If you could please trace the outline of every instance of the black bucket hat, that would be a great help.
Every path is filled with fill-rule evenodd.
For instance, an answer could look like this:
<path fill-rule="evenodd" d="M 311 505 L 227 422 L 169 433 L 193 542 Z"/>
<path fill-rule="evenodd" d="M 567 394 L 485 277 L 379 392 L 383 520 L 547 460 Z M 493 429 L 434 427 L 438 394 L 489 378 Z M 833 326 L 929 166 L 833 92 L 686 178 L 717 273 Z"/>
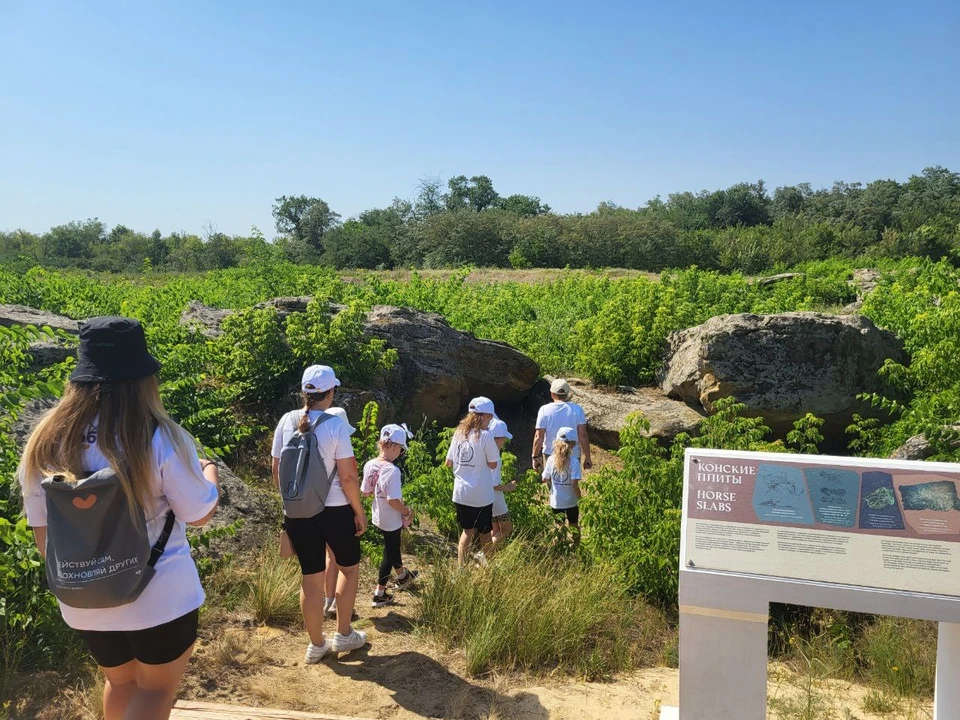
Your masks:
<path fill-rule="evenodd" d="M 104 382 L 124 380 L 137 380 L 156 374 L 162 366 L 148 351 L 143 327 L 139 321 L 127 317 L 94 317 L 81 324 L 79 332 L 80 341 L 78 362 L 70 377 L 70 381 L 85 382 Z"/>

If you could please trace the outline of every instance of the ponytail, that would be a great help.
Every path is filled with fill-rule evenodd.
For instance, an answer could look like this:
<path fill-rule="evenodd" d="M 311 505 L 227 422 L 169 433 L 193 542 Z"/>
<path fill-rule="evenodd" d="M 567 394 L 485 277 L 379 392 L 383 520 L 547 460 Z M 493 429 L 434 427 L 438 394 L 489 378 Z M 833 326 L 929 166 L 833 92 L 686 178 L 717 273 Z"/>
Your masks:
<path fill-rule="evenodd" d="M 298 423 L 297 429 L 302 435 L 310 430 L 311 424 L 309 417 L 309 412 L 318 404 L 328 399 L 332 392 L 332 388 L 322 393 L 310 393 L 302 392 L 301 397 L 304 404 L 303 413 Z"/>
<path fill-rule="evenodd" d="M 553 450 L 554 465 L 555 469 L 561 472 L 569 472 L 570 461 L 575 443 L 558 438 L 554 443 Z"/>

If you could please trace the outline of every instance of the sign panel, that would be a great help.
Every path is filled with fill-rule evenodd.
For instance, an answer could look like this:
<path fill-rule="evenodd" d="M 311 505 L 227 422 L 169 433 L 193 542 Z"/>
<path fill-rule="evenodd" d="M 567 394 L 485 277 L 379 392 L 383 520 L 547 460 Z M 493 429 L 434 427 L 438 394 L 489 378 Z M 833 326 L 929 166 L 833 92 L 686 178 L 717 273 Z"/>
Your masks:
<path fill-rule="evenodd" d="M 877 460 L 856 458 L 688 449 L 684 482 L 682 564 L 686 567 L 960 597 L 960 466 L 954 464 Z"/>

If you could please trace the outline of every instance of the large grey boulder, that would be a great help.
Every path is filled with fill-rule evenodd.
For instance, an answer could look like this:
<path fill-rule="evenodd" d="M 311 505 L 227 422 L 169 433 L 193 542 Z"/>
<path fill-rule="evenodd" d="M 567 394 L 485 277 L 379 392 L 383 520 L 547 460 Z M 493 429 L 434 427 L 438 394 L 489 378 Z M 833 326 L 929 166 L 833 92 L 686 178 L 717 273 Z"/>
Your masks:
<path fill-rule="evenodd" d="M 566 378 L 574 393 L 571 400 L 583 407 L 586 416 L 589 435 L 592 443 L 607 449 L 618 449 L 620 445 L 620 431 L 626 426 L 628 416 L 640 412 L 650 422 L 650 428 L 646 434 L 666 446 L 680 433 L 695 435 L 704 416 L 683 402 L 666 397 L 658 387 L 643 387 L 637 388 L 622 386 L 615 389 L 595 387 L 590 381 L 578 378 Z M 553 378 L 546 375 L 547 382 L 552 382 Z"/>
<path fill-rule="evenodd" d="M 539 366 L 532 359 L 505 343 L 478 339 L 471 334 L 455 330 L 439 315 L 401 307 L 377 306 L 368 314 L 365 328 L 366 336 L 380 339 L 398 352 L 399 361 L 387 377 L 386 384 L 400 417 L 408 422 L 417 423 L 423 418 L 445 424 L 455 424 L 469 398 L 480 395 L 487 396 L 496 403 L 514 404 L 522 401 L 539 377 Z"/>
<path fill-rule="evenodd" d="M 27 351 L 31 359 L 29 371 L 34 373 L 62 362 L 69 358 L 77 356 L 77 345 L 56 341 L 37 341 L 29 344 Z"/>
<path fill-rule="evenodd" d="M 925 434 L 921 433 L 908 438 L 904 444 L 891 453 L 890 458 L 902 460 L 925 460 L 937 454 L 938 450 Z M 960 448 L 960 425 L 952 425 L 942 428 L 951 433 L 945 444 L 948 448 L 955 449 Z"/>
<path fill-rule="evenodd" d="M 0 304 L 0 326 L 9 327 L 15 325 L 32 325 L 39 328 L 46 327 L 56 330 L 60 330 L 73 335 L 79 334 L 79 321 L 59 315 L 21 305 L 14 305 Z"/>
<path fill-rule="evenodd" d="M 507 344 L 475 338 L 472 334 L 455 330 L 439 315 L 406 308 L 379 306 L 368 312 L 365 324 L 365 336 L 380 339 L 398 352 L 399 362 L 387 375 L 383 387 L 372 389 L 387 393 L 382 397 L 371 397 L 381 403 L 382 418 L 391 416 L 414 425 L 435 420 L 441 424 L 455 424 L 471 396 L 484 395 L 499 403 L 520 403 L 539 377 L 539 366 L 534 361 Z M 236 311 L 210 308 L 194 301 L 182 315 L 181 322 L 210 338 L 218 338 L 223 320 Z M 311 297 L 280 298 L 262 303 L 259 307 L 276 307 L 281 322 L 294 313 L 305 311 Z M 344 306 L 330 303 L 330 312 L 336 315 Z M 347 408 L 352 420 L 357 420 L 355 407 Z M 358 399 L 355 404 L 363 409 Z"/>
<path fill-rule="evenodd" d="M 878 390 L 877 371 L 888 358 L 904 364 L 908 359 L 898 339 L 889 332 L 878 329 L 867 317 L 800 312 L 771 315 L 738 314 L 714 317 L 702 325 L 669 335 L 664 364 L 658 381 L 664 393 L 710 413 L 717 399 L 732 396 L 747 406 L 749 415 L 762 416 L 778 436 L 784 434 L 797 419 L 810 412 L 825 420 L 824 434 L 839 442 L 854 413 L 869 414 L 869 407 L 857 400 L 857 394 Z"/>

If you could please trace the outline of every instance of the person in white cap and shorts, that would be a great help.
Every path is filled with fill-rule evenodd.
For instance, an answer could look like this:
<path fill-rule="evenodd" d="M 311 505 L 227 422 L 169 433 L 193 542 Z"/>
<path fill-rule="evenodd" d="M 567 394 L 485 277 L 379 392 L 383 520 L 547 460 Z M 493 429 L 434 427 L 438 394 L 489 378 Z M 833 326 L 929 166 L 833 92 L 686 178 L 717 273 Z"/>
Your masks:
<path fill-rule="evenodd" d="M 575 457 L 583 469 L 590 469 L 592 465 L 591 452 L 585 414 L 581 406 L 569 400 L 572 394 L 572 388 L 564 379 L 554 379 L 550 388 L 552 402 L 540 407 L 536 421 L 532 452 L 532 463 L 534 468 L 539 470 L 544 467 L 544 455 L 549 456 L 552 452 L 557 433 L 561 427 L 569 427 L 575 430 L 577 437 L 577 443 L 574 449 Z"/>
<path fill-rule="evenodd" d="M 453 501 L 455 505 L 458 522 L 462 530 L 458 548 L 458 556 L 461 566 L 466 562 L 475 536 L 479 537 L 480 549 L 475 558 L 483 564 L 486 560 L 485 550 L 491 539 L 493 507 L 495 497 L 493 472 L 498 466 L 500 453 L 492 434 L 487 429 L 495 413 L 493 402 L 486 397 L 477 397 L 470 401 L 468 413 L 457 427 L 446 457 L 446 465 L 454 470 Z"/>
<path fill-rule="evenodd" d="M 361 501 L 356 462 L 346 424 L 338 416 L 314 426 L 319 453 L 333 479 L 323 512 L 309 518 L 284 518 L 284 527 L 299 561 L 303 577 L 300 596 L 302 614 L 310 640 L 305 657 L 307 664 L 316 663 L 331 650 L 338 653 L 363 647 L 367 640 L 365 633 L 352 629 L 351 622 L 358 584 L 361 553 L 359 538 L 366 529 L 367 521 Z M 272 452 L 274 481 L 279 485 L 280 454 L 295 432 L 308 432 L 317 419 L 331 407 L 339 381 L 331 367 L 315 364 L 304 371 L 301 385 L 304 407 L 283 415 L 275 431 Z M 323 634 L 326 551 L 328 543 L 339 565 L 337 591 L 337 631 L 330 643 Z"/>
<path fill-rule="evenodd" d="M 579 485 L 582 475 L 579 460 L 575 453 L 578 437 L 577 432 L 571 427 L 558 428 L 553 446 L 553 451 L 548 458 L 542 472 L 542 479 L 550 487 L 550 505 L 560 526 L 566 520 L 572 533 L 575 544 L 579 542 L 579 500 L 581 496 Z"/>
<path fill-rule="evenodd" d="M 494 472 L 494 487 L 495 493 L 492 514 L 493 528 L 490 549 L 494 551 L 499 549 L 512 532 L 513 527 L 504 493 L 511 492 L 516 489 L 516 482 L 502 483 L 502 461 L 498 459 L 498 464 Z M 490 422 L 488 430 L 493 436 L 499 450 L 502 451 L 507 441 L 512 440 L 513 437 L 504 421 L 495 415 Z"/>
<path fill-rule="evenodd" d="M 325 618 L 331 619 L 336 617 L 336 590 L 339 573 L 339 568 L 329 543 L 326 550 L 326 557 L 324 613 Z M 341 407 L 329 407 L 326 412 L 342 419 L 346 426 L 348 435 L 352 438 L 356 430 L 349 422 L 346 410 Z"/>
<path fill-rule="evenodd" d="M 393 463 L 407 450 L 407 439 L 413 436 L 404 425 L 388 424 L 381 429 L 378 443 L 379 455 L 365 464 L 363 474 L 362 492 L 373 497 L 372 507 L 373 523 L 380 531 L 384 541 L 384 552 L 379 571 L 378 582 L 372 601 L 372 607 L 381 607 L 393 603 L 393 597 L 386 592 L 393 571 L 396 571 L 395 587 L 402 590 L 411 585 L 419 574 L 406 568 L 403 563 L 401 552 L 401 534 L 403 527 L 408 526 L 414 513 L 402 500 L 401 470 Z"/>

